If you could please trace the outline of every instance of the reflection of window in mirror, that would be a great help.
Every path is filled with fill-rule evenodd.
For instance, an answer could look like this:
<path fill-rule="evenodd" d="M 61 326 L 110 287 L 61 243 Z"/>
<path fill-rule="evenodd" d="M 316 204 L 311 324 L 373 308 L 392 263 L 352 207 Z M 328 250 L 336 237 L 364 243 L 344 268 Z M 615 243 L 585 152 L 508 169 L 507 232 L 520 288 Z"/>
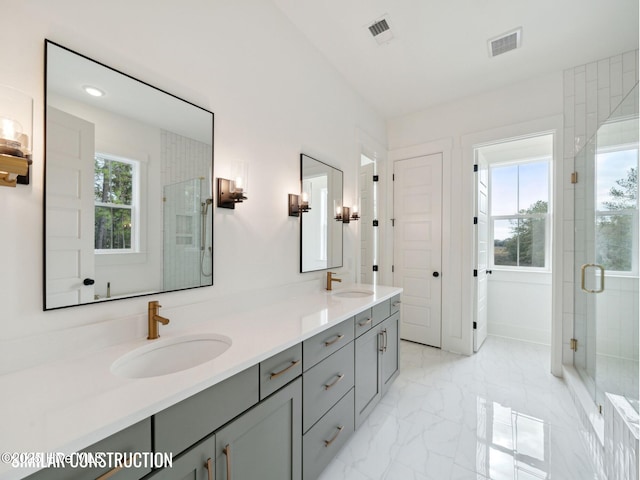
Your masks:
<path fill-rule="evenodd" d="M 132 253 L 136 251 L 136 241 L 139 237 L 140 225 L 136 218 L 136 213 L 139 208 L 139 162 L 132 160 L 101 153 L 95 154 L 94 171 L 95 233 L 94 237 L 96 254 L 107 253 Z"/>

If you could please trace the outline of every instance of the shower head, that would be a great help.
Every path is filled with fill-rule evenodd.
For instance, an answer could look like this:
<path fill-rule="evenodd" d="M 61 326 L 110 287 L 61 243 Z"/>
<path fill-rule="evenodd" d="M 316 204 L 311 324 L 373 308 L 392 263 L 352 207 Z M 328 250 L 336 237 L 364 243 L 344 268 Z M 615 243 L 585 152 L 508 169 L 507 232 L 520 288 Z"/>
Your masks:
<path fill-rule="evenodd" d="M 201 204 L 201 211 L 203 215 L 207 215 L 209 207 L 213 202 L 213 200 L 210 196 L 210 198 L 208 198 L 203 202 Z"/>

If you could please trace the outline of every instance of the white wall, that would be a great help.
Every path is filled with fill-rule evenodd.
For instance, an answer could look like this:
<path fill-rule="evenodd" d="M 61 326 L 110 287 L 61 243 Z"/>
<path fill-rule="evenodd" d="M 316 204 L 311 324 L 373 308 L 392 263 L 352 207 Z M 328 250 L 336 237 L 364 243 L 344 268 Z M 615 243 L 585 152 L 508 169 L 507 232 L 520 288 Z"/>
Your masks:
<path fill-rule="evenodd" d="M 322 273 L 299 274 L 299 223 L 287 214 L 287 194 L 299 191 L 299 155 L 301 151 L 344 170 L 345 205 L 353 205 L 360 150 L 356 132 L 363 132 L 386 145 L 385 123 L 270 2 L 259 0 L 158 2 L 153 0 L 96 2 L 77 0 L 15 0 L 3 2 L 3 27 L 0 31 L 1 56 L 0 83 L 22 89 L 34 98 L 34 162 L 31 186 L 0 189 L 0 250 L 3 256 L 0 274 L 0 371 L 10 371 L 50 359 L 143 334 L 148 297 L 48 312 L 42 312 L 42 241 L 44 38 L 50 39 L 215 112 L 215 176 L 221 176 L 233 161 L 242 160 L 250 164 L 250 199 L 233 210 L 216 209 L 214 224 L 215 287 L 154 296 L 175 316 L 170 328 L 177 328 L 192 304 L 213 301 L 221 306 L 212 315 L 225 311 L 224 302 L 245 297 L 243 292 L 252 291 L 251 298 L 269 298 L 259 292 L 283 290 L 277 286 L 309 284 L 321 289 Z M 345 269 L 355 281 L 355 237 L 345 224 Z"/>
<path fill-rule="evenodd" d="M 410 115 L 388 121 L 388 139 L 391 158 L 396 160 L 429 153 L 439 149 L 444 152 L 445 166 L 443 207 L 444 211 L 443 240 L 443 348 L 469 354 L 472 350 L 472 304 L 473 198 L 472 146 L 477 143 L 487 142 L 550 129 L 558 126 L 558 117 L 562 112 L 562 72 L 555 72 L 498 90 L 459 100 Z"/>
<path fill-rule="evenodd" d="M 488 283 L 488 333 L 495 335 L 549 345 L 551 341 L 552 294 L 552 276 L 550 272 L 529 272 L 498 270 L 494 267 Z"/>

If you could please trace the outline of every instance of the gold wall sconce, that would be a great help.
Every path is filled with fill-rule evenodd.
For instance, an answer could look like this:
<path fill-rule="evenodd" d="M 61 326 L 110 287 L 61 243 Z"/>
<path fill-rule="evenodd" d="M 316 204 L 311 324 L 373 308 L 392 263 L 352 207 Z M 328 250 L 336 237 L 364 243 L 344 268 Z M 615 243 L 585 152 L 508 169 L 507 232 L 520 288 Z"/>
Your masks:
<path fill-rule="evenodd" d="M 353 214 L 349 207 L 341 206 L 336 207 L 336 216 L 334 217 L 336 221 L 341 221 L 344 223 L 350 223 L 351 220 L 356 221 L 360 219 L 357 206 L 353 206 Z"/>
<path fill-rule="evenodd" d="M 248 181 L 248 166 L 240 162 L 236 162 L 233 167 L 232 175 L 231 176 L 233 180 L 222 178 L 217 178 L 217 207 L 231 209 L 235 209 L 236 203 L 241 203 L 249 198 L 246 196 Z"/>
<path fill-rule="evenodd" d="M 18 184 L 28 185 L 30 181 L 30 166 L 32 162 L 32 157 L 30 141 L 32 133 L 33 102 L 32 98 L 19 91 L 7 86 L 0 85 L 0 186 L 14 187 Z"/>
<path fill-rule="evenodd" d="M 293 194 L 288 194 L 288 208 L 289 216 L 298 217 L 303 213 L 310 211 L 312 209 L 309 205 L 308 195 L 305 191 L 301 195 Z"/>

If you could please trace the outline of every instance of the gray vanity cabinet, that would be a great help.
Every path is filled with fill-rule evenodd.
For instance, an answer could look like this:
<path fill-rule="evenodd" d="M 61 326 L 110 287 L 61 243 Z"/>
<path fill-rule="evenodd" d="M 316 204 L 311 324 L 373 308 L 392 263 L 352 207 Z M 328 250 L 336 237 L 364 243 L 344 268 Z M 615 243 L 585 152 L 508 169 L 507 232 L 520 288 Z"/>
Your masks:
<path fill-rule="evenodd" d="M 299 378 L 272 395 L 221 429 L 216 432 L 216 479 L 221 480 L 302 480 L 302 424 L 302 380 Z"/>
<path fill-rule="evenodd" d="M 124 453 L 151 452 L 151 419 L 148 418 L 96 443 L 81 451 L 90 455 L 99 452 L 119 452 Z M 28 477 L 31 480 L 93 480 L 97 478 L 108 478 L 112 476 L 119 480 L 136 480 L 141 478 L 152 470 L 148 468 L 132 468 L 113 466 L 102 468 L 72 468 L 66 465 L 64 467 L 56 468 L 52 467 L 41 470 Z"/>
<path fill-rule="evenodd" d="M 157 471 L 145 478 L 144 480 L 211 480 L 215 479 L 215 458 L 216 454 L 215 441 L 215 435 L 211 435 L 198 443 L 176 458 L 174 458 L 171 468 L 165 468 Z"/>
<path fill-rule="evenodd" d="M 382 393 L 381 382 L 381 374 L 380 349 L 383 342 L 380 340 L 382 336 L 381 329 L 376 327 L 370 330 L 356 339 L 355 344 L 355 427 L 358 428 L 362 423 L 381 398 Z"/>
<path fill-rule="evenodd" d="M 392 315 L 381 324 L 381 335 L 380 339 L 383 343 L 381 355 L 381 371 L 382 379 L 381 381 L 382 395 L 386 394 L 388 389 L 399 374 L 400 360 L 399 344 L 400 336 L 400 314 L 399 312 Z"/>
<path fill-rule="evenodd" d="M 399 373 L 399 343 L 400 313 L 396 312 L 356 339 L 355 344 L 355 425 L 357 429 L 377 404 Z"/>

